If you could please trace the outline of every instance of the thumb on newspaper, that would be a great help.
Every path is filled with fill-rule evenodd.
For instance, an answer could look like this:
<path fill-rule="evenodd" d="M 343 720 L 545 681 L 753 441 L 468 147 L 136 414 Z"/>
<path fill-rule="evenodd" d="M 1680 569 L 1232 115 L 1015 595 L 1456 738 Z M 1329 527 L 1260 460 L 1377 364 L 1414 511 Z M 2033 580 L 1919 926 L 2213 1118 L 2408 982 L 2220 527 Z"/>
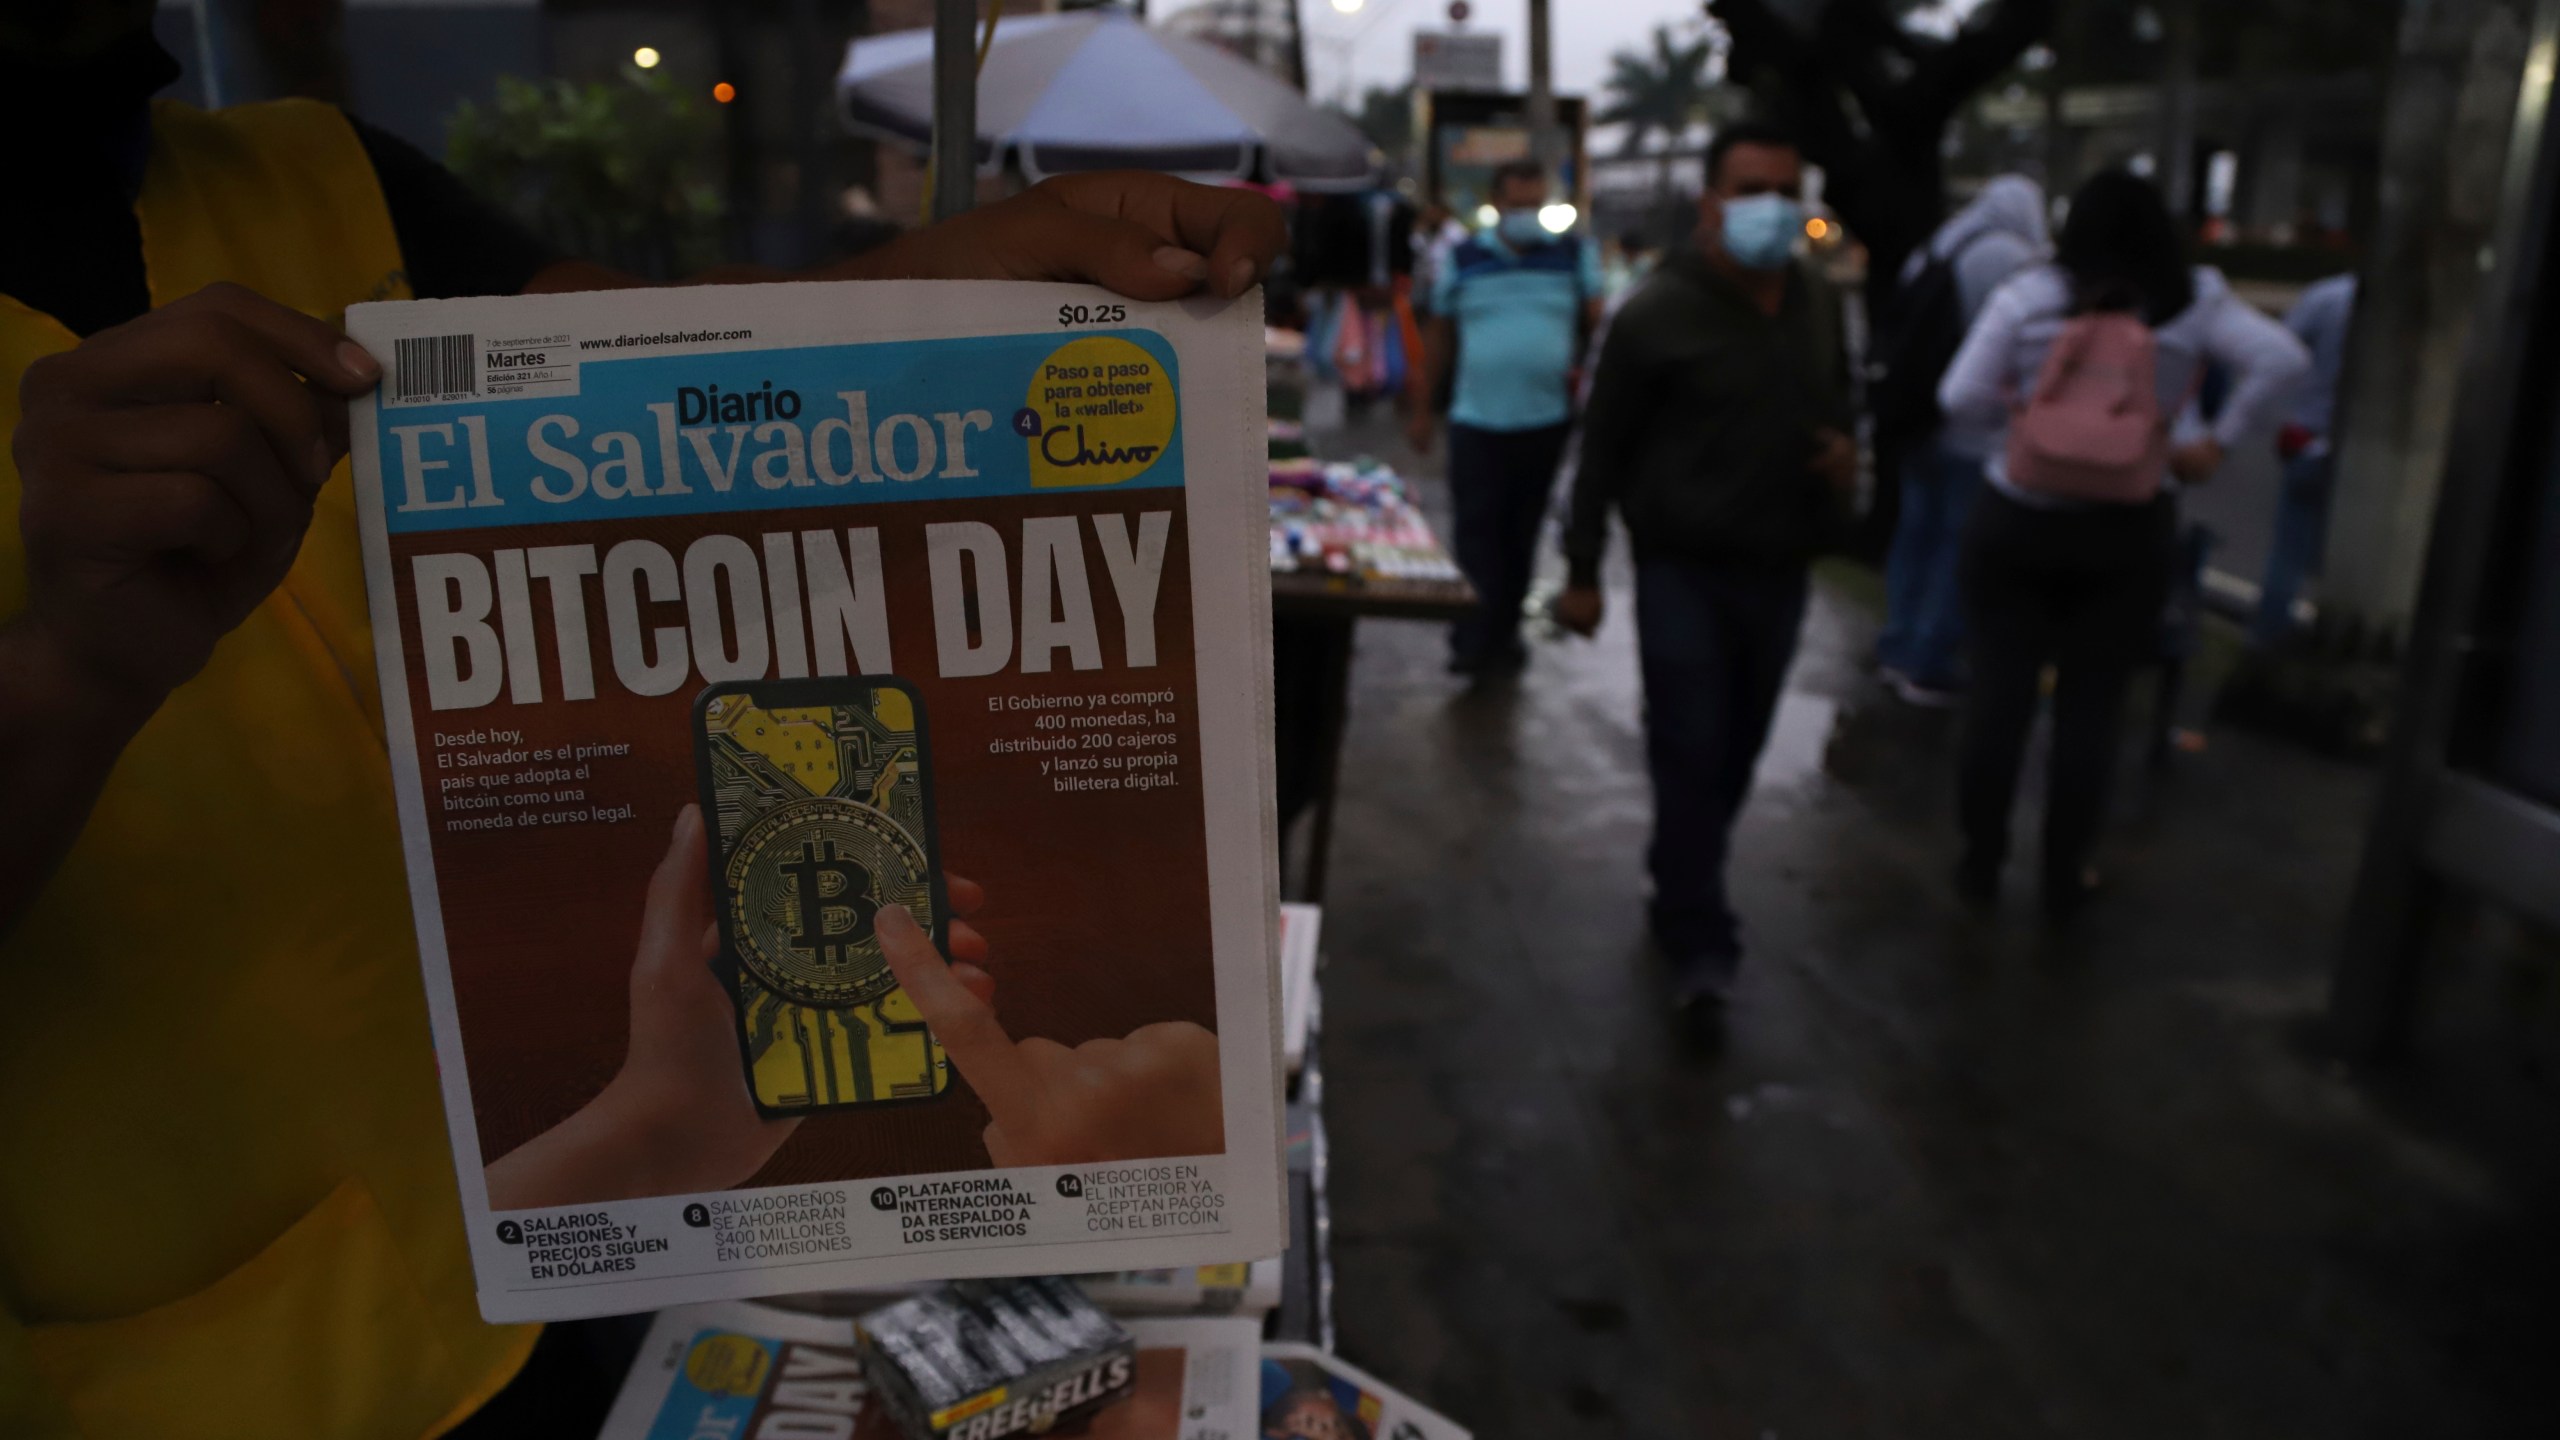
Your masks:
<path fill-rule="evenodd" d="M 1219 1050 L 1216 1035 L 1192 1021 L 1160 1022 L 1141 1026 L 1124 1037 L 1091 1039 L 1071 1048 L 1044 1036 L 1016 1042 L 999 1026 L 991 1010 L 945 966 L 929 940 L 904 910 L 883 909 L 875 921 L 890 966 L 956 1067 L 984 1100 L 991 1120 L 983 1134 L 991 1163 L 1003 1167 L 1219 1153 L 1224 1149 Z"/>
<path fill-rule="evenodd" d="M 944 959 L 904 906 L 884 906 L 873 920 L 888 966 L 962 1077 L 970 1082 L 996 1125 L 1027 1122 L 1037 1105 L 1037 1092 L 1026 1062 L 982 995 L 974 992 Z"/>

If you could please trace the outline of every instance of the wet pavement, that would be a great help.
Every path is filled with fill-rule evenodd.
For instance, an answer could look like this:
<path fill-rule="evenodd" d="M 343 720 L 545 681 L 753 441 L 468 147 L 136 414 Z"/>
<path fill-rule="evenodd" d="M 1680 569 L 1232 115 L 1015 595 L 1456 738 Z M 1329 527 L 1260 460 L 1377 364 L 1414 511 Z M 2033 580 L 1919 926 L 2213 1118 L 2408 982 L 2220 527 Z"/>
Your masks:
<path fill-rule="evenodd" d="M 1341 1350 L 1487 1436 L 1956 1437 L 2483 1436 L 2552 1433 L 2547 1368 L 2560 1258 L 2541 1181 L 2461 1141 L 2439 1109 L 2375 1087 L 2319 1056 L 2315 1032 L 2372 774 L 2232 732 L 2126 796 L 2107 856 L 2111 892 L 2067 935 L 2039 926 L 2022 875 L 1998 915 L 1975 918 L 1952 895 L 1952 719 L 1880 699 L 1860 667 L 1874 627 L 1853 582 L 1821 585 L 1758 791 L 1740 825 L 1733 883 L 1751 950 L 1722 1044 L 1700 1044 L 1673 1025 L 1641 925 L 1641 851 L 1649 822 L 1624 559 L 1598 640 L 1544 642 L 1517 683 L 1471 690 L 1444 673 L 1437 627 L 1362 626 L 1326 923 L 1325 1027 Z"/>

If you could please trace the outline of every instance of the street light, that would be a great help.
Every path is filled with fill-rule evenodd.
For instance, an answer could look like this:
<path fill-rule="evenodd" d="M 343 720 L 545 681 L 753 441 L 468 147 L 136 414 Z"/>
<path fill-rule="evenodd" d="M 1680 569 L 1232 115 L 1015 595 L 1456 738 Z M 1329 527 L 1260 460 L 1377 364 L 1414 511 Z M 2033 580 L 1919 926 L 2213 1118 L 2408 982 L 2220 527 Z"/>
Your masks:
<path fill-rule="evenodd" d="M 636 48 L 632 55 L 633 64 L 643 70 L 653 69 L 661 63 L 661 53 L 653 47 L 644 45 Z"/>

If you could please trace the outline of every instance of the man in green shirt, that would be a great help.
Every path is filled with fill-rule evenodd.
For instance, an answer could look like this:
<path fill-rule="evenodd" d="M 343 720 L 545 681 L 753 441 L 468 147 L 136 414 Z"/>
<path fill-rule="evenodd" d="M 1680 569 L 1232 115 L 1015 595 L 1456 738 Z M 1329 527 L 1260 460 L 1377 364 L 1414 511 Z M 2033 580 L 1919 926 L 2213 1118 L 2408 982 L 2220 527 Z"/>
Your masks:
<path fill-rule="evenodd" d="M 1694 243 L 1670 259 L 1612 320 L 1584 420 L 1580 465 L 1565 548 L 1572 575 L 1555 611 L 1565 627 L 1590 635 L 1604 615 L 1598 575 L 1613 506 L 1629 528 L 1637 569 L 1637 624 L 1656 821 L 1650 852 L 1652 935 L 1674 969 L 1676 1002 L 1684 1009 L 1721 1006 L 1738 971 L 1742 945 L 1723 879 L 1730 832 L 1765 741 L 1802 623 L 1811 559 L 1825 544 L 1855 483 L 1854 414 L 1838 293 L 1794 252 L 1804 229 L 1802 155 L 1780 131 L 1736 124 L 1714 138 Z"/>

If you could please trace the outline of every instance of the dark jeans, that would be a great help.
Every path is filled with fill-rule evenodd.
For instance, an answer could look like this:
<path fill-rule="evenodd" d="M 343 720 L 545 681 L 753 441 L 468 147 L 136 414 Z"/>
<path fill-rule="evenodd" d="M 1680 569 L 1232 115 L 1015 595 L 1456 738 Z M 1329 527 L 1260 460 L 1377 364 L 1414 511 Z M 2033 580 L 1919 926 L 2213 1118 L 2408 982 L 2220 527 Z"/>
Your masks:
<path fill-rule="evenodd" d="M 2165 498 L 2146 505 L 2040 510 L 1987 486 L 1978 500 L 1967 535 L 1963 578 L 1972 672 L 1960 761 L 1959 802 L 1969 864 L 1991 874 L 2004 862 L 2021 762 L 2038 711 L 2041 674 L 2048 664 L 2055 669 L 2054 724 L 2044 834 L 2044 873 L 2047 886 L 2069 889 L 2089 861 L 2104 815 L 2130 679 L 2140 666 L 2156 658 L 2174 541 L 2174 508 Z"/>
<path fill-rule="evenodd" d="M 1711 959 L 1729 964 L 1739 953 L 1738 925 L 1728 903 L 1725 872 L 1731 829 L 1746 797 L 1796 648 L 1807 601 L 1807 571 L 1801 566 L 1640 559 L 1637 568 L 1637 623 L 1646 709 L 1647 752 L 1655 799 L 1655 824 L 1649 859 L 1655 890 L 1651 920 L 1657 942 L 1676 965 Z"/>
<path fill-rule="evenodd" d="M 2279 642 L 2295 630 L 2293 607 L 2306 581 L 2319 574 L 2326 537 L 2335 470 L 2334 455 L 2327 453 L 2301 456 L 2285 462 L 2273 538 L 2261 588 L 2260 605 L 2252 627 L 2251 643 L 2263 647 Z"/>
<path fill-rule="evenodd" d="M 1533 574 L 1538 536 L 1571 425 L 1500 432 L 1454 423 L 1448 427 L 1448 475 L 1454 510 L 1454 559 L 1480 595 L 1476 611 L 1451 627 L 1452 658 L 1464 665 L 1494 663 L 1523 653 L 1518 630 Z"/>
<path fill-rule="evenodd" d="M 1976 493 L 1983 487 L 1983 461 L 1947 450 L 1934 440 L 1914 446 L 1905 458 L 1901 478 L 1901 507 L 1887 564 L 1887 621 L 1876 645 L 1880 662 L 1924 685 L 1950 689 L 1958 683 L 1963 632 L 1958 575 L 1963 536 Z"/>

